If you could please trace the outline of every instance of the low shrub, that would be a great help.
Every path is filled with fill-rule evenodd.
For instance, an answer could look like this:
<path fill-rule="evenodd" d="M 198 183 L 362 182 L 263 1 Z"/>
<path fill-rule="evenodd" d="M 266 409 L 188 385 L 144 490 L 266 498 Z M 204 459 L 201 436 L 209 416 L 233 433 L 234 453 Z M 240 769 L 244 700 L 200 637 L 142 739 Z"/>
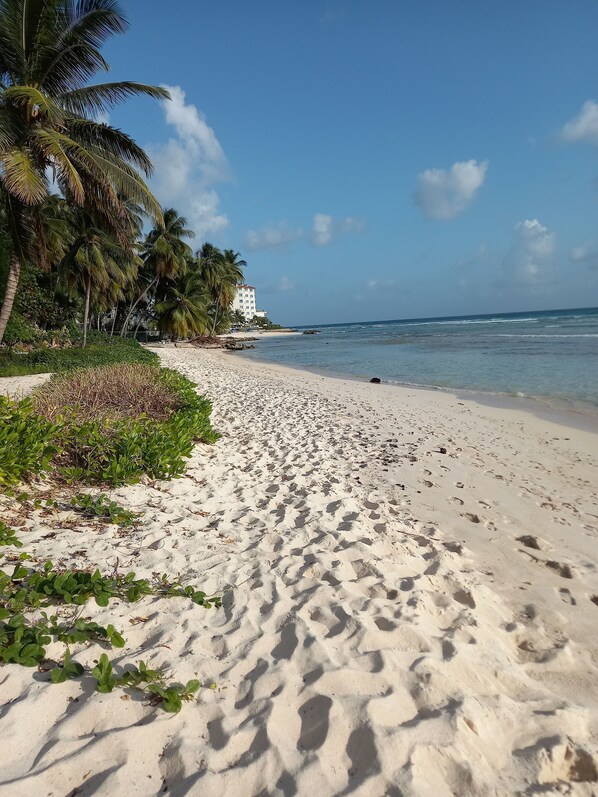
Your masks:
<path fill-rule="evenodd" d="M 57 440 L 58 434 L 58 426 L 35 413 L 30 398 L 18 402 L 4 396 L 0 396 L 0 489 L 8 488 L 47 471 L 53 458 L 58 452 Z"/>
<path fill-rule="evenodd" d="M 13 311 L 8 322 L 3 338 L 4 343 L 8 345 L 12 345 L 19 342 L 27 344 L 35 342 L 39 337 L 38 329 L 23 317 L 20 313 Z"/>
<path fill-rule="evenodd" d="M 132 338 L 111 337 L 104 333 L 96 333 L 89 334 L 88 345 L 84 349 L 77 345 L 60 348 L 51 348 L 47 342 L 33 351 L 20 353 L 8 350 L 0 351 L 0 376 L 16 376 L 40 373 L 69 371 L 75 369 L 93 367 L 118 363 L 144 363 L 150 365 L 159 365 L 158 356 L 145 349 Z"/>
<path fill-rule="evenodd" d="M 0 487 L 10 486 L 45 472 L 52 466 L 57 474 L 68 481 L 118 486 L 137 481 L 144 473 L 153 478 L 168 479 L 181 475 L 196 442 L 214 443 L 220 436 L 213 430 L 210 420 L 212 402 L 196 393 L 194 384 L 177 372 L 149 367 L 135 369 L 135 390 L 126 392 L 123 380 L 128 370 L 119 365 L 107 369 L 103 368 L 63 375 L 38 388 L 30 398 L 17 403 L 4 398 L 0 400 Z M 122 385 L 123 393 L 97 390 L 97 385 Z M 69 401 L 72 385 L 76 403 Z"/>
<path fill-rule="evenodd" d="M 50 421 L 55 421 L 65 413 L 65 406 L 69 407 L 78 423 L 97 420 L 145 417 L 156 420 L 166 420 L 180 404 L 177 393 L 169 387 L 161 377 L 160 370 L 150 365 L 122 363 L 102 367 L 81 369 L 70 373 L 55 376 L 35 391 L 33 401 L 36 412 Z"/>

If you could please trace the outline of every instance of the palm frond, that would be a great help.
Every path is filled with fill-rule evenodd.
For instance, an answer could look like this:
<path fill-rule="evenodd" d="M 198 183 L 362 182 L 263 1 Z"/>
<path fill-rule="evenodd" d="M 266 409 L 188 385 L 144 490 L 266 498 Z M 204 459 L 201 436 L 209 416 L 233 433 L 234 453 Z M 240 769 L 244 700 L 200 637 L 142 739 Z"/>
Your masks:
<path fill-rule="evenodd" d="M 145 95 L 157 99 L 166 100 L 170 99 L 170 94 L 166 89 L 130 81 L 123 81 L 82 87 L 59 95 L 56 99 L 66 110 L 81 116 L 87 116 L 105 112 L 113 107 L 131 97 Z"/>
<path fill-rule="evenodd" d="M 5 103 L 14 105 L 21 108 L 26 108 L 32 116 L 48 122 L 50 124 L 56 124 L 62 121 L 63 113 L 58 105 L 50 98 L 33 86 L 25 85 L 13 85 L 3 90 L 3 99 Z"/>
<path fill-rule="evenodd" d="M 108 71 L 108 65 L 98 50 L 109 36 L 126 31 L 128 24 L 121 11 L 120 5 L 114 0 L 80 0 L 76 4 L 72 2 L 59 2 L 54 1 L 60 11 L 55 27 L 55 37 L 52 42 L 47 41 L 36 63 L 36 74 L 32 76 L 39 86 L 55 94 L 61 94 L 81 86 L 99 71 Z"/>
<path fill-rule="evenodd" d="M 4 152 L 0 152 L 0 175 L 7 191 L 11 196 L 27 205 L 40 204 L 48 195 L 48 185 L 44 174 L 40 172 L 37 164 L 25 148 L 14 148 Z"/>
<path fill-rule="evenodd" d="M 118 129 L 105 124 L 81 118 L 69 118 L 67 122 L 70 137 L 84 147 L 92 147 L 100 149 L 132 164 L 143 171 L 148 177 L 152 172 L 152 163 L 144 151 L 130 136 Z"/>
<path fill-rule="evenodd" d="M 18 120 L 12 110 L 0 106 L 0 151 L 5 151 L 16 145 L 21 129 Z"/>
<path fill-rule="evenodd" d="M 68 186 L 68 190 L 78 204 L 82 204 L 85 198 L 85 192 L 81 176 L 76 166 L 70 158 L 64 144 L 65 140 L 70 144 L 68 138 L 57 133 L 53 130 L 41 129 L 35 131 L 35 138 L 46 160 L 51 163 L 57 173 L 57 178 L 60 183 Z"/>
<path fill-rule="evenodd" d="M 162 214 L 161 207 L 139 174 L 128 164 L 118 157 L 110 158 L 97 150 L 92 150 L 90 154 L 96 165 L 103 169 L 107 177 L 117 193 L 119 195 L 134 202 L 155 218 L 160 219 Z"/>

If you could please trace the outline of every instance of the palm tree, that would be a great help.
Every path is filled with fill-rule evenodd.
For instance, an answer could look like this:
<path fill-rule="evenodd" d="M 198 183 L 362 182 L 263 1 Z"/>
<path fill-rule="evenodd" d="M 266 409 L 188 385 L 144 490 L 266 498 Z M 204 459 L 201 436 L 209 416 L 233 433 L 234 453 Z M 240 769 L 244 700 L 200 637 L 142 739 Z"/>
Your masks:
<path fill-rule="evenodd" d="M 126 246 L 105 231 L 94 215 L 81 208 L 75 208 L 72 213 L 73 241 L 59 266 L 68 290 L 84 294 L 85 299 L 83 322 L 83 347 L 86 347 L 90 307 L 93 301 L 99 311 L 106 310 L 108 305 L 124 297 L 123 287 L 134 278 L 141 261 L 138 256 L 134 254 L 132 246 Z"/>
<path fill-rule="evenodd" d="M 64 198 L 70 203 L 91 210 L 106 232 L 118 238 L 126 237 L 126 200 L 132 200 L 159 219 L 160 208 L 137 170 L 148 176 L 151 172 L 151 164 L 145 152 L 125 133 L 107 124 L 94 121 L 97 116 L 130 96 L 143 95 L 164 99 L 170 97 L 164 89 L 127 81 L 86 85 L 97 72 L 109 69 L 99 49 L 110 36 L 127 30 L 127 23 L 116 0 L 0 0 L 0 202 L 4 209 L 11 248 L 8 277 L 0 317 L 0 343 L 12 309 L 22 265 L 26 261 L 44 263 L 45 243 L 39 212 L 49 193 L 51 174 Z"/>
<path fill-rule="evenodd" d="M 239 252 L 235 252 L 231 249 L 225 249 L 222 254 L 223 266 L 223 275 L 221 288 L 217 306 L 222 308 L 225 311 L 229 310 L 237 291 L 237 285 L 244 280 L 243 269 L 247 264 L 246 260 L 242 260 Z M 216 314 L 214 314 L 214 328 L 216 328 Z"/>
<path fill-rule="evenodd" d="M 158 317 L 157 324 L 160 331 L 169 335 L 172 339 L 189 337 L 193 335 L 204 335 L 208 333 L 210 321 L 207 309 L 207 298 L 203 281 L 197 272 L 189 272 L 180 277 L 176 285 L 170 288 L 164 301 L 157 304 L 155 309 Z"/>
<path fill-rule="evenodd" d="M 198 254 L 200 272 L 213 303 L 212 336 L 217 328 L 220 310 L 227 310 L 234 298 L 237 284 L 243 280 L 243 273 L 242 268 L 246 265 L 246 261 L 242 260 L 239 253 L 227 248 L 223 253 L 211 244 L 205 243 Z"/>
<path fill-rule="evenodd" d="M 141 291 L 131 303 L 120 334 L 125 336 L 129 320 L 139 303 L 148 296 L 161 279 L 175 279 L 186 271 L 187 260 L 192 256 L 192 251 L 189 245 L 182 238 L 194 238 L 194 232 L 187 228 L 187 219 L 181 215 L 173 208 L 165 208 L 162 212 L 162 217 L 148 234 L 144 242 L 142 255 L 144 264 L 139 276 Z"/>

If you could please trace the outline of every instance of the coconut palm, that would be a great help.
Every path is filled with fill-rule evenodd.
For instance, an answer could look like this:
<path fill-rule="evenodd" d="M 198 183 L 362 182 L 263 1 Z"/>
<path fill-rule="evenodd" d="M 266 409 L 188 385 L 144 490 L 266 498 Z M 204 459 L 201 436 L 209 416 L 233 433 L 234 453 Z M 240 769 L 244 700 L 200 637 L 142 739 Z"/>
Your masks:
<path fill-rule="evenodd" d="M 148 234 L 143 244 L 143 252 L 142 256 L 144 263 L 139 275 L 137 295 L 131 303 L 120 334 L 125 335 L 131 317 L 140 302 L 146 298 L 156 286 L 161 279 L 175 279 L 185 272 L 187 261 L 192 255 L 192 249 L 182 238 L 194 238 L 194 232 L 187 228 L 187 219 L 181 215 L 173 208 L 165 208 L 162 212 L 162 217 Z"/>
<path fill-rule="evenodd" d="M 247 263 L 240 258 L 240 254 L 231 249 L 222 252 L 211 244 L 206 243 L 198 253 L 199 270 L 213 304 L 212 313 L 212 335 L 216 331 L 221 311 L 227 311 L 234 298 L 237 284 L 243 280 L 243 273 L 242 269 Z"/>
<path fill-rule="evenodd" d="M 175 285 L 170 288 L 165 299 L 156 305 L 157 325 L 161 332 L 169 335 L 172 339 L 189 337 L 193 335 L 207 335 L 210 328 L 210 321 L 207 309 L 207 297 L 203 281 L 198 273 L 191 271 L 180 277 Z"/>
<path fill-rule="evenodd" d="M 73 240 L 60 265 L 60 272 L 69 291 L 84 294 L 83 337 L 83 348 L 86 344 L 89 321 L 89 313 L 92 301 L 98 311 L 106 311 L 111 304 L 115 303 L 124 297 L 123 288 L 134 279 L 141 260 L 134 252 L 132 245 L 125 245 L 107 233 L 94 215 L 81 208 L 73 208 L 71 222 L 73 233 Z"/>
<path fill-rule="evenodd" d="M 126 200 L 132 200 L 159 219 L 160 208 L 139 173 L 150 175 L 151 164 L 145 152 L 126 133 L 94 119 L 128 97 L 142 94 L 157 98 L 169 98 L 164 89 L 131 82 L 116 82 L 89 86 L 88 81 L 98 72 L 109 68 L 99 49 L 110 36 L 127 30 L 127 23 L 116 0 L 0 0 L 0 202 L 4 209 L 11 246 L 9 272 L 0 317 L 0 343 L 13 305 L 22 264 L 27 261 L 44 262 L 45 243 L 39 210 L 48 197 L 52 176 L 66 201 L 91 211 L 107 233 L 126 239 Z"/>

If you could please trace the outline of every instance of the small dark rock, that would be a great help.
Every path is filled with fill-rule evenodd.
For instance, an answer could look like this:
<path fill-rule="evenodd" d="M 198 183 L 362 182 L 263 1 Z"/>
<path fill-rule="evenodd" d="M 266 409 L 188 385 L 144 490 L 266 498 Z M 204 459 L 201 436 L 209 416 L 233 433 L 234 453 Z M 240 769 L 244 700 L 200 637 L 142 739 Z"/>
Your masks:
<path fill-rule="evenodd" d="M 370 383 L 380 384 L 381 383 L 381 379 L 377 377 L 374 377 L 370 379 Z"/>

